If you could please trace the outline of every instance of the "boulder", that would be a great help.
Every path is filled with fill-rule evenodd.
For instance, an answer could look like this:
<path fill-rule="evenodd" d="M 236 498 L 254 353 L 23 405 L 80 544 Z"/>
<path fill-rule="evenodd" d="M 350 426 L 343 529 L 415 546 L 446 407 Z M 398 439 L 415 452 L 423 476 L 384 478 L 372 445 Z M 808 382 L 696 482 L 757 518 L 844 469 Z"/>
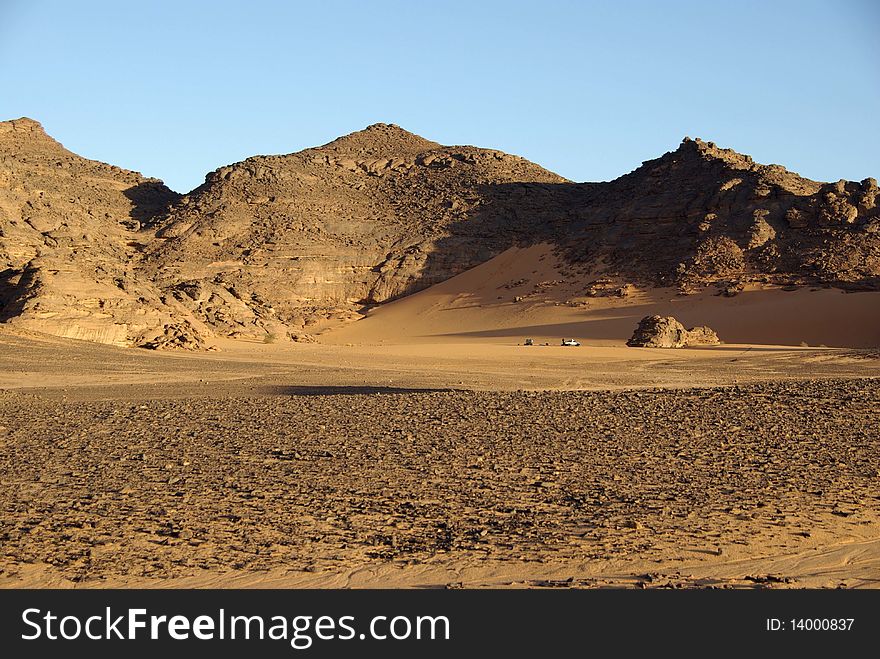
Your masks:
<path fill-rule="evenodd" d="M 687 330 L 686 341 L 686 345 L 690 346 L 699 345 L 718 345 L 720 342 L 716 332 L 707 326 L 697 326 Z"/>
<path fill-rule="evenodd" d="M 710 328 L 703 326 L 688 329 L 673 317 L 653 315 L 644 317 L 639 324 L 627 345 L 633 347 L 678 348 L 696 345 L 715 345 L 719 343 L 718 335 Z"/>

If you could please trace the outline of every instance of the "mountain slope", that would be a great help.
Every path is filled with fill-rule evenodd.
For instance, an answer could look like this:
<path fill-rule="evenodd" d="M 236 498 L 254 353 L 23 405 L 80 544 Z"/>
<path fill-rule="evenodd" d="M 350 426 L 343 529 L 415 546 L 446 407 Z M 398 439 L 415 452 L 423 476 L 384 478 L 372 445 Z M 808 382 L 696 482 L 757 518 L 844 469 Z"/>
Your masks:
<path fill-rule="evenodd" d="M 53 334 L 125 345 L 129 337 L 160 322 L 160 295 L 150 282 L 133 278 L 132 265 L 141 247 L 152 238 L 148 228 L 152 220 L 180 197 L 158 181 L 127 170 L 79 157 L 48 136 L 38 122 L 26 118 L 0 123 L 0 299 L 3 319 Z"/>
<path fill-rule="evenodd" d="M 227 332 L 264 334 L 276 327 L 283 331 L 313 331 L 329 321 L 352 317 L 359 308 L 398 297 L 446 279 L 484 261 L 531 233 L 528 218 L 518 217 L 516 209 L 499 200 L 503 185 L 520 182 L 556 184 L 564 179 L 518 157 L 474 147 L 443 147 L 390 125 L 378 124 L 320 147 L 285 156 L 258 156 L 213 172 L 164 219 L 144 264 L 144 273 L 209 323 Z"/>
<path fill-rule="evenodd" d="M 359 318 L 366 309 L 443 282 L 512 248 L 548 243 L 561 264 L 567 298 L 623 295 L 636 288 L 673 287 L 690 294 L 707 287 L 731 295 L 753 286 L 834 286 L 847 289 L 880 290 L 880 218 L 876 181 L 819 183 L 701 140 L 685 139 L 678 148 L 609 183 L 572 183 L 524 159 L 494 150 L 437 144 L 389 124 L 376 124 L 319 147 L 281 156 L 256 156 L 209 173 L 204 184 L 181 198 L 156 180 L 76 156 L 47 136 L 36 122 L 26 119 L 0 123 L 0 292 L 4 320 L 55 334 L 119 344 L 158 347 L 205 347 L 213 337 L 305 338 L 339 322 Z M 547 291 L 562 282 L 541 282 Z"/>
<path fill-rule="evenodd" d="M 606 272 L 637 283 L 656 285 L 676 285 L 688 291 L 712 283 L 733 291 L 750 281 L 788 285 L 823 285 L 875 289 L 880 287 L 880 214 L 876 203 L 877 185 L 876 180 L 823 184 L 805 179 L 777 165 L 760 165 L 749 157 L 704 141 L 685 139 L 679 148 L 610 183 L 594 186 L 567 240 L 562 240 L 568 260 L 605 264 Z"/>

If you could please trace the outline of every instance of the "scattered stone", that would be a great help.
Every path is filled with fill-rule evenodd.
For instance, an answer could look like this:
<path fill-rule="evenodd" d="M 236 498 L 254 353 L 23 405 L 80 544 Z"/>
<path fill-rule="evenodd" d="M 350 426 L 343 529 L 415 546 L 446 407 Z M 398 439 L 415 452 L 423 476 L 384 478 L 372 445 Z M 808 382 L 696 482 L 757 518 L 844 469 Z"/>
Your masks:
<path fill-rule="evenodd" d="M 633 566 L 656 560 L 667 572 L 644 574 L 647 568 L 616 571 L 615 584 L 702 587 L 699 578 L 672 572 L 688 549 L 724 557 L 761 559 L 747 571 L 751 585 L 779 588 L 789 583 L 769 565 L 766 547 L 798 552 L 806 528 L 823 530 L 813 541 L 833 546 L 874 513 L 880 448 L 875 433 L 879 379 L 821 377 L 724 387 L 636 391 L 420 391 L 393 393 L 258 394 L 250 381 L 232 381 L 194 397 L 171 384 L 151 389 L 157 396 L 145 402 L 138 390 L 120 386 L 111 399 L 89 395 L 72 400 L 28 393 L 0 393 L 0 422 L 8 428 L 2 444 L 3 480 L 0 496 L 4 578 L 26 567 L 31 585 L 84 578 L 137 586 L 152 580 L 221 574 L 234 565 L 254 576 L 318 566 L 330 577 L 363 565 L 368 555 L 414 569 L 446 559 L 456 566 L 487 556 L 497 562 L 528 560 L 538 573 L 510 565 L 521 578 L 533 577 L 548 586 L 593 585 L 560 573 L 548 580 L 546 568 L 584 560 L 634 559 Z M 722 447 L 738 425 L 737 439 Z M 536 480 L 559 487 L 531 487 Z M 50 561 L 55 567 L 48 572 L 37 569 Z M 124 359 L 153 360 L 129 353 Z"/>

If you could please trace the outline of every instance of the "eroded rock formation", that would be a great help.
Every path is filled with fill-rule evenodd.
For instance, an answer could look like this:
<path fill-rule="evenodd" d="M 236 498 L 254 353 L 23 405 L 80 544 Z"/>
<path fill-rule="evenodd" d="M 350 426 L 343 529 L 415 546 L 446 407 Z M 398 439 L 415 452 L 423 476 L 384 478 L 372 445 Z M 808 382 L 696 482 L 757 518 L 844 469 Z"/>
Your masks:
<path fill-rule="evenodd" d="M 688 329 L 673 317 L 667 316 L 652 315 L 643 318 L 626 345 L 632 347 L 675 348 L 703 345 L 716 345 L 720 342 L 716 333 L 708 327 L 701 326 Z"/>
<path fill-rule="evenodd" d="M 26 119 L 0 123 L 0 301 L 3 320 L 59 335 L 125 345 L 203 348 L 216 336 L 284 339 L 311 336 L 330 324 L 357 317 L 365 308 L 417 291 L 484 262 L 510 246 L 550 242 L 583 279 L 592 296 L 626 296 L 632 286 L 674 286 L 687 293 L 713 286 L 726 295 L 735 295 L 747 284 L 833 286 L 854 289 L 880 289 L 880 216 L 877 181 L 818 183 L 701 140 L 685 139 L 679 148 L 610 183 L 572 183 L 517 156 L 468 146 L 443 147 L 390 124 L 377 124 L 317 148 L 282 156 L 257 156 L 210 173 L 202 186 L 181 197 L 154 179 L 76 156 L 49 137 L 36 122 Z"/>
<path fill-rule="evenodd" d="M 162 295 L 149 280 L 133 274 L 141 250 L 154 239 L 150 222 L 180 197 L 156 179 L 150 179 L 128 170 L 79 157 L 48 136 L 37 121 L 22 119 L 0 123 L 0 313 L 0 319 L 56 335 L 121 345 L 172 320 L 176 312 L 161 301 Z"/>

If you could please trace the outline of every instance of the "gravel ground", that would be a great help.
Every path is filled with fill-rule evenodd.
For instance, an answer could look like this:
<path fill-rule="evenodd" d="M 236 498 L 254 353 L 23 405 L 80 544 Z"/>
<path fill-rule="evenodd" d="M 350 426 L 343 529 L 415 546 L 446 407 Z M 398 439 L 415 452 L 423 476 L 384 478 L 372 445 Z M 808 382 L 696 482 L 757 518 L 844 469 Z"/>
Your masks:
<path fill-rule="evenodd" d="M 443 555 L 518 561 L 581 560 L 653 552 L 659 557 L 688 545 L 710 554 L 759 541 L 769 548 L 806 539 L 835 523 L 858 524 L 859 514 L 880 510 L 880 380 L 838 379 L 701 389 L 613 392 L 513 392 L 423 391 L 343 387 L 278 389 L 271 395 L 70 402 L 31 393 L 0 391 L 0 571 L 9 577 L 26 564 L 47 564 L 74 582 L 121 576 L 166 578 L 228 570 L 335 570 L 372 561 L 422 562 Z"/>

